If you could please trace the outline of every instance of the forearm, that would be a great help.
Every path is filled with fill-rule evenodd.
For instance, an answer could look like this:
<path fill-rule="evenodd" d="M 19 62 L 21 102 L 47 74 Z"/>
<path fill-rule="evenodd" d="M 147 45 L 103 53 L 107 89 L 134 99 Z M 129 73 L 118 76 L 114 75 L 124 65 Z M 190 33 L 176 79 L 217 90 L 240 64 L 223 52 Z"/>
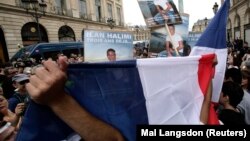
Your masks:
<path fill-rule="evenodd" d="M 51 108 L 58 117 L 59 117 L 66 123 L 81 136 L 84 140 L 99 141 L 107 140 L 112 141 L 122 141 L 123 139 L 122 135 L 116 129 L 109 125 L 99 120 L 93 116 L 85 110 L 70 96 L 64 93 L 62 98 L 56 102 L 50 105 Z"/>
<path fill-rule="evenodd" d="M 210 107 L 212 95 L 212 80 L 211 80 L 206 94 L 204 98 L 204 100 L 202 106 L 200 117 L 200 121 L 205 124 L 209 123 L 208 122 L 208 119 L 209 115 Z"/>
<path fill-rule="evenodd" d="M 160 9 L 158 5 L 156 5 L 156 8 L 159 13 L 161 13 L 162 10 Z"/>

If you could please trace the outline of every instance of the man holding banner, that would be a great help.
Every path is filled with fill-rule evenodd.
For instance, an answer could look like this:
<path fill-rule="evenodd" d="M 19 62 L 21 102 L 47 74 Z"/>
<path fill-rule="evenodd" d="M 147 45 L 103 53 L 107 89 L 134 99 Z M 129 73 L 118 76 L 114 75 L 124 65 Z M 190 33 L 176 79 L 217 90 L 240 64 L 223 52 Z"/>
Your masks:
<path fill-rule="evenodd" d="M 226 0 L 225 3 L 216 15 L 196 45 L 196 49 L 192 49 L 191 56 L 183 57 L 157 58 L 130 60 L 114 62 L 77 64 L 71 65 L 67 71 L 68 77 L 68 82 L 64 91 L 64 84 L 66 80 L 66 71 L 67 65 L 61 58 L 59 61 L 59 68 L 54 62 L 48 61 L 43 63 L 44 67 L 38 68 L 35 75 L 31 77 L 30 82 L 27 87 L 32 99 L 36 102 L 47 106 L 39 105 L 31 101 L 30 106 L 27 111 L 20 131 L 19 132 L 17 141 L 44 141 L 42 140 L 51 141 L 64 139 L 75 130 L 79 134 L 86 140 L 123 140 L 121 134 L 128 141 L 136 141 L 136 125 L 153 125 L 157 124 L 164 125 L 175 124 L 190 125 L 203 123 L 206 124 L 218 124 L 217 118 L 210 108 L 210 99 L 215 95 L 214 90 L 220 91 L 220 89 L 213 89 L 221 86 L 220 79 L 215 79 L 218 74 L 222 77 L 224 76 L 227 52 L 226 47 L 226 27 L 229 3 L 229 0 Z M 215 58 L 215 50 L 219 50 L 218 59 L 218 65 L 214 68 Z M 210 120 L 213 115 L 215 120 Z M 66 90 L 71 96 L 66 94 Z M 200 51 L 204 51 L 203 55 Z M 217 68 L 221 68 L 218 72 Z M 69 125 L 65 127 L 65 123 Z M 177 73 L 179 75 L 172 75 Z M 213 80 L 210 79 L 215 76 Z"/>
<path fill-rule="evenodd" d="M 66 57 L 60 56 L 58 63 L 58 65 L 54 62 L 50 60 L 43 63 L 43 67 L 40 67 L 35 70 L 35 75 L 30 76 L 30 83 L 26 84 L 26 88 L 30 94 L 31 99 L 38 103 L 43 105 L 47 105 L 56 115 L 66 123 L 82 137 L 86 140 L 90 140 L 93 141 L 97 140 L 118 141 L 123 141 L 123 138 L 119 131 L 114 128 L 106 123 L 105 123 L 93 116 L 79 105 L 74 98 L 67 94 L 64 89 L 64 86 L 67 79 L 66 75 L 67 65 L 66 61 Z M 54 137 L 49 137 L 53 140 L 58 140 Z M 29 134 L 32 136 L 32 133 Z"/>
<path fill-rule="evenodd" d="M 166 50 L 168 54 L 168 56 L 177 56 L 176 52 L 175 51 L 175 50 L 178 51 L 179 55 L 182 56 L 183 54 L 183 40 L 181 36 L 179 34 L 175 33 L 175 26 L 173 25 L 168 25 L 169 31 L 170 31 L 170 35 L 166 37 Z M 170 36 L 171 36 L 171 38 L 169 37 Z"/>

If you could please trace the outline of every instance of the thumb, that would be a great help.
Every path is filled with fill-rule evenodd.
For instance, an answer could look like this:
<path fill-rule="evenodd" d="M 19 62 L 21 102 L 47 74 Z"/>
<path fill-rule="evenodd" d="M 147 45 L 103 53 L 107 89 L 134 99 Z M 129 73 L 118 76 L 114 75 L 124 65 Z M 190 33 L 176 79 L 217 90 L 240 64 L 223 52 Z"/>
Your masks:
<path fill-rule="evenodd" d="M 58 60 L 58 64 L 60 69 L 64 72 L 68 71 L 67 70 L 68 64 L 68 60 L 66 56 L 60 56 Z"/>

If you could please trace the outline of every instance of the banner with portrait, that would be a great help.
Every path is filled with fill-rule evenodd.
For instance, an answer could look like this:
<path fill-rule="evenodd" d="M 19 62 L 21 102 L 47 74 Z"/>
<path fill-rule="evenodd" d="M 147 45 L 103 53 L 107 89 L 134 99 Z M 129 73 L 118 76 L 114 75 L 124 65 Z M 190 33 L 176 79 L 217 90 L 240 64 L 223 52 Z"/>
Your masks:
<path fill-rule="evenodd" d="M 132 34 L 128 32 L 110 31 L 90 30 L 85 30 L 84 35 L 84 56 L 85 62 L 98 62 L 109 61 L 122 60 L 126 60 L 133 59 L 133 36 Z"/>
<path fill-rule="evenodd" d="M 173 1 L 174 0 L 138 0 L 139 5 L 142 12 L 142 14 L 148 27 L 165 26 L 165 23 L 170 24 L 180 24 L 182 23 L 182 19 Z"/>
<path fill-rule="evenodd" d="M 149 57 L 167 57 L 166 46 L 167 39 L 169 35 L 168 34 L 165 26 L 163 27 L 157 27 L 151 28 L 151 35 L 149 51 Z M 188 39 L 188 33 L 189 19 L 189 15 L 187 14 L 181 14 L 182 20 L 182 24 L 174 25 L 175 34 L 179 35 L 182 41 L 183 46 L 183 53 L 186 48 L 184 48 L 189 46 Z M 187 55 L 182 55 L 185 56 Z"/>

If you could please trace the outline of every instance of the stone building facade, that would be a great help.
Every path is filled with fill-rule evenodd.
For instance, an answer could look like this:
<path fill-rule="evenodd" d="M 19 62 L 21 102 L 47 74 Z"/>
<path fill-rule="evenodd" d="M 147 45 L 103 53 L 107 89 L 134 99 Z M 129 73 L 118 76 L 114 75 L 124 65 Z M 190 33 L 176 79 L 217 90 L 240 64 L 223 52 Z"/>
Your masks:
<path fill-rule="evenodd" d="M 84 31 L 85 29 L 115 30 L 120 31 L 127 30 L 124 26 L 124 20 L 123 7 L 122 0 L 38 0 L 39 4 L 46 4 L 46 12 L 44 16 L 41 11 L 41 7 L 38 8 L 37 16 L 31 16 L 35 14 L 34 8 L 30 3 L 29 5 L 25 4 L 25 0 L 1 0 L 0 3 L 0 58 L 2 62 L 7 62 L 12 55 L 18 50 L 18 46 L 25 46 L 33 44 L 39 42 L 52 42 L 75 41 L 83 41 Z M 108 21 L 113 21 L 112 24 L 108 24 Z M 27 0 L 30 1 L 38 1 L 36 0 Z M 35 17 L 39 20 L 38 23 Z M 39 30 L 40 32 L 40 37 L 39 34 Z"/>
<path fill-rule="evenodd" d="M 250 1 L 248 0 L 230 0 L 230 7 L 228 20 L 227 25 L 227 40 L 230 41 L 228 40 L 232 41 L 238 38 L 238 39 L 242 39 L 243 41 L 247 41 L 250 45 Z"/>
<path fill-rule="evenodd" d="M 205 19 L 199 20 L 195 23 L 194 24 L 192 28 L 192 32 L 199 32 L 200 33 L 204 31 L 209 23 L 211 22 L 211 19 L 203 18 Z"/>
<path fill-rule="evenodd" d="M 132 32 L 133 34 L 134 40 L 133 38 L 134 42 L 139 41 L 149 41 L 151 36 L 151 32 L 150 28 L 149 28 L 146 26 L 139 26 L 135 25 L 137 26 L 128 26 L 128 30 Z"/>

